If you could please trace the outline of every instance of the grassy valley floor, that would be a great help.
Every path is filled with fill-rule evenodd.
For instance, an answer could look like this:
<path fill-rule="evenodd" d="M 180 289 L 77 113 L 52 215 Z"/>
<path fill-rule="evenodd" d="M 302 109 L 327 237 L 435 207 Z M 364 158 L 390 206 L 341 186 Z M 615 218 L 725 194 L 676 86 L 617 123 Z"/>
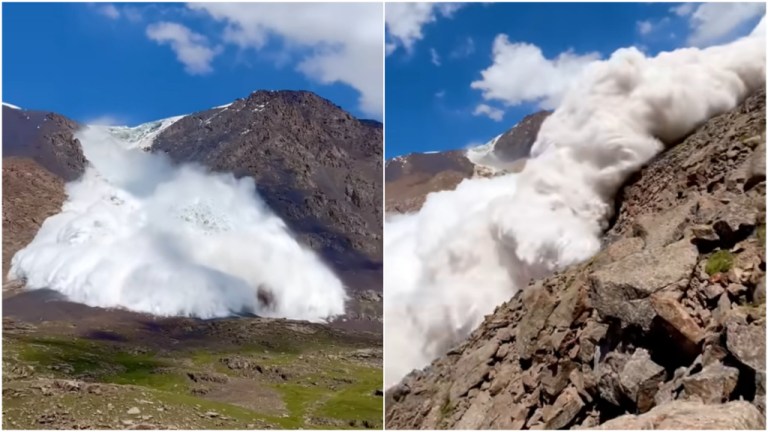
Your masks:
<path fill-rule="evenodd" d="M 325 325 L 257 318 L 238 318 L 207 321 L 178 318 L 163 319 L 120 311 L 110 315 L 108 311 L 78 305 L 79 318 L 48 321 L 14 318 L 6 300 L 3 331 L 3 429 L 158 429 L 382 428 L 382 355 L 380 334 L 336 329 Z M 43 307 L 52 308 L 51 303 L 68 304 L 64 302 L 47 302 Z"/>

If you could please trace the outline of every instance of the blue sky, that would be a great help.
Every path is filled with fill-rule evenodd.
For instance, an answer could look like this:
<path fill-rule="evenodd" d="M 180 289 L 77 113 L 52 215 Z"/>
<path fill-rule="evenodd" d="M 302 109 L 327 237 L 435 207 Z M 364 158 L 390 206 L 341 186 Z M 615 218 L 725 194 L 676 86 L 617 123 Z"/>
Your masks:
<path fill-rule="evenodd" d="M 130 125 L 221 105 L 260 89 L 310 90 L 330 100 L 358 117 L 382 119 L 383 55 L 382 5 L 212 4 L 208 5 L 160 4 L 101 4 L 5 3 L 3 7 L 3 101 L 26 108 L 55 111 L 79 121 L 105 120 Z M 358 18 L 358 25 L 342 25 L 351 13 Z M 323 13 L 329 18 L 322 21 L 316 18 Z"/>
<path fill-rule="evenodd" d="M 545 89 L 567 82 L 571 69 L 553 70 L 551 60 L 571 50 L 570 62 L 575 68 L 597 58 L 605 58 L 620 47 L 635 46 L 650 55 L 684 46 L 705 46 L 731 40 L 750 32 L 765 13 L 765 5 L 638 3 L 609 4 L 487 4 L 411 6 L 386 4 L 387 31 L 386 86 L 386 158 L 409 153 L 461 148 L 486 142 L 511 127 L 524 116 L 550 106 Z M 542 57 L 527 68 L 522 64 L 536 54 L 538 48 Z M 513 48 L 515 43 L 527 43 L 525 50 Z M 500 49 L 494 54 L 494 40 Z"/>

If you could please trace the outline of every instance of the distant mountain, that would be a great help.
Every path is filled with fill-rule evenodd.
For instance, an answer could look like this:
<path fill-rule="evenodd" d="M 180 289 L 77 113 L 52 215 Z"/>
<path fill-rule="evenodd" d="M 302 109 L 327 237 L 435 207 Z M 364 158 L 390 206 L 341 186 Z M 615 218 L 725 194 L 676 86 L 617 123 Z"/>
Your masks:
<path fill-rule="evenodd" d="M 451 151 L 426 153 L 415 153 L 395 158 L 387 162 L 385 170 L 386 188 L 385 193 L 386 201 L 385 206 L 387 212 L 406 213 L 418 210 L 423 204 L 427 194 L 437 191 L 454 189 L 463 179 L 472 177 L 476 166 L 465 156 L 466 151 L 458 150 Z"/>
<path fill-rule="evenodd" d="M 483 145 L 465 150 L 454 150 L 439 152 L 415 153 L 394 158 L 387 162 L 385 170 L 385 180 L 386 212 L 407 213 L 420 209 L 429 193 L 446 190 L 453 190 L 462 180 L 476 176 L 489 176 L 504 172 L 515 172 L 521 170 L 530 152 L 542 123 L 552 112 L 542 111 L 525 117 L 512 128 Z"/>

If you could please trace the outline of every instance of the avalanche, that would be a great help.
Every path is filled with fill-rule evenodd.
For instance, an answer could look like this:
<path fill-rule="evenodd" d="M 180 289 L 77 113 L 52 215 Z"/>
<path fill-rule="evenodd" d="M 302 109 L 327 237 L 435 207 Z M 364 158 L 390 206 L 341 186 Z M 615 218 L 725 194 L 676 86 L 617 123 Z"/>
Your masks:
<path fill-rule="evenodd" d="M 385 384 L 389 388 L 414 368 L 421 368 L 469 334 L 488 313 L 532 280 L 591 257 L 600 248 L 600 239 L 613 210 L 613 197 L 625 179 L 665 148 L 686 135 L 708 119 L 733 108 L 750 93 L 765 84 L 765 31 L 762 23 L 752 35 L 729 44 L 702 49 L 686 48 L 648 58 L 635 48 L 619 49 L 607 60 L 592 63 L 569 89 L 561 105 L 542 125 L 525 167 L 520 173 L 485 179 L 466 180 L 453 191 L 430 194 L 419 213 L 388 218 L 385 227 Z"/>
<path fill-rule="evenodd" d="M 178 119 L 171 118 L 133 128 L 107 127 L 89 127 L 77 134 L 90 165 L 81 179 L 66 185 L 67 199 L 60 213 L 47 219 L 31 243 L 13 256 L 9 278 L 23 280 L 29 289 L 49 288 L 61 292 L 73 301 L 101 307 L 117 307 L 159 315 L 177 315 L 210 318 L 243 313 L 319 321 L 343 313 L 346 296 L 343 285 L 312 251 L 303 247 L 292 237 L 283 221 L 259 199 L 252 179 L 209 173 L 201 167 L 190 165 L 175 166 L 162 156 L 143 151 L 160 131 Z"/>

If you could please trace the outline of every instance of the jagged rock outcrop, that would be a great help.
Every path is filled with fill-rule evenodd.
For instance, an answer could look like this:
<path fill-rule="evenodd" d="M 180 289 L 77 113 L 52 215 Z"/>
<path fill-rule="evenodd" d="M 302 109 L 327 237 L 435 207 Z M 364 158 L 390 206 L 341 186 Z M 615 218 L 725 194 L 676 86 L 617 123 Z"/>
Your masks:
<path fill-rule="evenodd" d="M 617 216 L 604 238 L 604 247 L 594 259 L 528 286 L 489 315 L 469 339 L 421 371 L 414 371 L 387 393 L 386 424 L 388 429 L 475 428 L 517 429 L 602 428 L 677 428 L 764 429 L 765 419 L 765 91 L 759 91 L 730 112 L 711 119 L 682 142 L 664 152 L 628 181 L 617 197 Z"/>

